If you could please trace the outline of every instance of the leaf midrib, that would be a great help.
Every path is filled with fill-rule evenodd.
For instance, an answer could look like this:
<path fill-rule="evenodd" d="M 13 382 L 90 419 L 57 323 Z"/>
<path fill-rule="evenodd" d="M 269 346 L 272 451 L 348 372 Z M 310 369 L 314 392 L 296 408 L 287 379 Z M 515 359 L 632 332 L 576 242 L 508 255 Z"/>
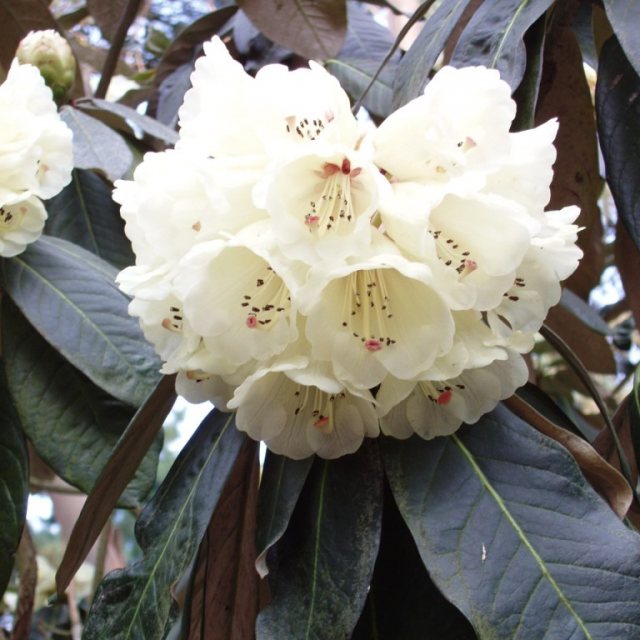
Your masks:
<path fill-rule="evenodd" d="M 125 369 L 130 372 L 134 379 L 137 377 L 138 373 L 112 341 L 90 317 L 68 297 L 34 268 L 19 257 L 11 258 L 25 270 L 30 272 L 38 279 L 54 292 L 63 302 L 67 304 L 85 321 L 88 326 L 92 328 L 117 355 L 118 359 L 125 365 Z"/>
<path fill-rule="evenodd" d="M 469 463 L 473 471 L 477 476 L 485 489 L 494 500 L 505 518 L 514 530 L 523 545 L 527 549 L 538 565 L 543 577 L 547 579 L 551 586 L 557 594 L 559 599 L 576 621 L 580 629 L 585 635 L 586 640 L 594 640 L 584 622 L 575 610 L 547 567 L 544 560 L 535 549 L 520 526 L 510 512 L 502 498 L 493 486 L 476 461 L 473 455 L 456 435 L 452 434 L 451 439 L 458 447 Z"/>

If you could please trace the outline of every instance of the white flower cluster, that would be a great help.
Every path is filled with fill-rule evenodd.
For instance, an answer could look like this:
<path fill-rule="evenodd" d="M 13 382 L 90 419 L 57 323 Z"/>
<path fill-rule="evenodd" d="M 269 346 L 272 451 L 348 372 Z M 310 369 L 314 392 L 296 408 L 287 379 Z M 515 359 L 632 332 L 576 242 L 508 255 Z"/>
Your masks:
<path fill-rule="evenodd" d="M 146 155 L 132 182 L 119 182 L 115 191 L 138 262 L 119 275 L 121 289 L 134 296 L 130 308 L 165 362 L 164 372 L 178 372 L 178 391 L 194 402 L 211 398 L 220 408 L 237 410 L 237 426 L 275 451 L 298 459 L 314 453 L 329 459 L 356 450 L 364 438 L 383 433 L 402 438 L 415 432 L 425 438 L 452 433 L 463 422 L 473 422 L 526 381 L 527 369 L 520 354 L 529 350 L 548 309 L 560 299 L 560 282 L 578 266 L 576 207 L 547 212 L 557 124 L 553 121 L 527 132 L 508 132 L 516 110 L 508 87 L 494 70 L 442 68 L 421 96 L 387 118 L 379 128 L 361 126 L 351 113 L 349 101 L 336 79 L 316 64 L 292 72 L 279 65 L 266 66 L 253 79 L 231 58 L 220 39 L 213 39 L 198 62 L 180 114 L 180 140 L 175 150 Z"/>
<path fill-rule="evenodd" d="M 72 132 L 60 118 L 50 90 L 36 67 L 28 64 L 20 65 L 16 59 L 11 66 L 5 82 L 0 87 L 0 256 L 11 257 L 21 253 L 28 244 L 36 240 L 41 234 L 47 214 L 41 200 L 54 197 L 70 180 L 73 163 L 72 142 Z"/>

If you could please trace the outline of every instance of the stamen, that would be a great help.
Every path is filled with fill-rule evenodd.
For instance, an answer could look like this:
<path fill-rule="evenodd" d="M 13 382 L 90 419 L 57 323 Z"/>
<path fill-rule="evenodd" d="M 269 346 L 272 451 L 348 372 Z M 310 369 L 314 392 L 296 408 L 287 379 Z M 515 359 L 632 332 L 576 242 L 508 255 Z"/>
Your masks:
<path fill-rule="evenodd" d="M 341 325 L 370 352 L 376 352 L 396 344 L 396 340 L 389 335 L 388 321 L 394 316 L 391 310 L 391 300 L 387 290 L 384 274 L 384 270 L 372 270 L 370 271 L 358 271 L 349 275 L 348 280 L 345 284 L 345 296 L 342 312 L 343 319 Z"/>
<path fill-rule="evenodd" d="M 287 288 L 284 283 L 268 264 L 265 271 L 257 273 L 252 289 L 242 295 L 240 306 L 248 312 L 244 317 L 246 327 L 252 329 L 267 328 L 274 323 L 278 316 L 290 308 L 290 296 Z"/>
<path fill-rule="evenodd" d="M 463 248 L 455 239 L 444 236 L 442 230 L 433 230 L 429 229 L 428 233 L 432 236 L 435 241 L 437 254 L 439 259 L 444 262 L 445 266 L 450 266 L 456 269 L 461 278 L 463 278 L 478 268 L 478 262 L 470 257 L 471 252 Z"/>

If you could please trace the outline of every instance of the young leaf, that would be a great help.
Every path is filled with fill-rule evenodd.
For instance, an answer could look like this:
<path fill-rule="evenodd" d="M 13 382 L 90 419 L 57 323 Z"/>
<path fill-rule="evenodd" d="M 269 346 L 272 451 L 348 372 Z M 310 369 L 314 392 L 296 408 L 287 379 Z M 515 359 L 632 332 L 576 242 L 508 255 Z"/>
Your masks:
<path fill-rule="evenodd" d="M 346 0 L 298 0 L 294 2 L 282 2 L 278 0 L 241 0 L 237 3 L 261 32 L 273 41 L 286 47 L 308 59 L 326 59 L 334 56 L 340 51 L 346 37 L 347 23 Z"/>
<path fill-rule="evenodd" d="M 88 497 L 70 535 L 66 550 L 56 575 L 56 588 L 59 595 L 63 593 L 98 538 L 125 488 L 135 473 L 161 428 L 164 421 L 175 401 L 175 376 L 164 376 L 131 421 L 117 444 Z"/>
<path fill-rule="evenodd" d="M 261 480 L 257 514 L 256 544 L 258 553 L 255 567 L 262 578 L 268 574 L 267 557 L 268 552 L 280 539 L 285 532 L 294 509 L 313 463 L 313 456 L 300 460 L 293 460 L 287 457 L 267 451 Z"/>
<path fill-rule="evenodd" d="M 48 8 L 45 0 L 22 0 L 18 3 L 13 0 L 0 0 L 0 25 L 2 25 L 2 36 L 0 40 L 0 66 L 8 69 L 14 56 L 20 40 L 33 30 L 58 29 L 56 22 Z"/>
<path fill-rule="evenodd" d="M 6 383 L 4 367 L 0 367 L 0 594 L 4 594 L 14 566 L 15 554 L 19 544 L 26 514 L 27 502 L 29 491 L 29 467 L 26 441 Z"/>
<path fill-rule="evenodd" d="M 176 611 L 170 590 L 192 561 L 235 462 L 244 439 L 234 425 L 234 416 L 214 410 L 203 422 L 178 457 L 158 491 L 142 512 L 136 525 L 136 536 L 144 554 L 144 558 L 124 569 L 111 572 L 102 582 L 96 594 L 83 635 L 87 640 L 108 638 L 116 640 L 135 638 L 161 638 Z"/>
<path fill-rule="evenodd" d="M 640 99 L 640 78 L 625 56 L 617 38 L 612 38 L 603 46 L 598 72 L 598 78 L 596 86 L 596 108 L 600 141 L 605 162 L 607 181 L 613 195 L 618 213 L 639 250 L 640 246 L 640 191 L 637 186 L 640 182 Z"/>
<path fill-rule="evenodd" d="M 98 0 L 87 0 L 87 7 L 96 24 L 100 29 L 105 39 L 111 40 L 116 31 L 127 4 L 127 0 L 117 0 L 105 3 Z"/>
<path fill-rule="evenodd" d="M 259 608 L 260 581 L 254 565 L 256 553 L 255 538 L 256 508 L 260 470 L 258 462 L 258 442 L 247 439 L 240 453 L 215 510 L 196 559 L 190 591 L 183 616 L 187 623 L 183 630 L 183 636 L 189 640 L 205 640 L 209 638 L 232 638 L 236 640 L 253 640 L 255 621 Z"/>
<path fill-rule="evenodd" d="M 480 637 L 518 637 L 524 640 L 553 640 L 572 637 L 594 640 L 635 636 L 640 628 L 640 537 L 625 527 L 587 484 L 572 457 L 560 445 L 538 433 L 502 407 L 472 426 L 463 428 L 454 436 L 427 441 L 416 438 L 406 441 L 386 440 L 383 447 L 383 457 L 393 495 L 418 547 L 422 560 L 440 591 L 470 619 Z"/>
<path fill-rule="evenodd" d="M 545 323 L 559 335 L 560 335 L 588 370 L 597 373 L 616 374 L 616 364 L 610 344 L 602 334 L 594 331 L 563 306 L 557 305 L 551 309 Z"/>
<path fill-rule="evenodd" d="M 363 93 L 381 63 L 393 45 L 394 39 L 389 30 L 378 23 L 368 9 L 357 3 L 351 2 L 347 4 L 348 26 L 345 42 L 337 56 L 327 61 L 326 68 L 339 79 L 346 92 L 355 100 Z M 385 66 L 362 103 L 369 112 L 385 118 L 391 112 L 392 86 L 396 68 L 401 54 L 397 52 Z"/>
<path fill-rule="evenodd" d="M 386 486 L 380 547 L 366 603 L 351 640 L 426 640 L 476 640 L 476 636 L 470 624 L 458 610 L 442 596 L 430 578 L 421 560 L 411 535 Z"/>
<path fill-rule="evenodd" d="M 513 91 L 517 88 L 523 76 L 526 65 L 526 53 L 523 40 L 525 32 L 552 4 L 554 0 L 485 0 L 476 11 L 457 41 L 450 63 L 457 67 L 480 65 L 498 69 L 502 79 L 509 83 Z"/>
<path fill-rule="evenodd" d="M 3 348 L 8 384 L 25 431 L 38 453 L 56 473 L 69 483 L 89 494 L 119 438 L 133 416 L 135 409 L 118 401 L 97 387 L 55 351 L 25 319 L 9 298 L 2 303 Z M 137 506 L 153 486 L 161 443 L 157 439 L 121 498 L 120 506 Z"/>
<path fill-rule="evenodd" d="M 72 242 L 97 255 L 119 269 L 132 265 L 135 259 L 129 242 L 124 233 L 124 223 L 119 214 L 119 208 L 111 196 L 112 186 L 100 176 L 90 171 L 79 169 L 74 169 L 71 182 L 57 195 L 47 201 L 46 206 L 49 217 L 45 225 L 45 233 Z"/>
<path fill-rule="evenodd" d="M 471 0 L 455 0 L 441 3 L 437 9 L 425 22 L 416 39 L 398 65 L 393 84 L 393 108 L 397 109 L 418 96 L 423 92 L 432 69 L 454 28 L 468 4 Z"/>
<path fill-rule="evenodd" d="M 134 406 L 139 406 L 159 379 L 160 364 L 151 346 L 146 342 L 136 319 L 127 315 L 128 299 L 114 284 L 115 270 L 94 255 L 64 240 L 42 237 L 21 254 L 3 262 L 4 285 L 7 292 L 36 329 L 70 362 L 96 384 L 115 397 Z"/>
<path fill-rule="evenodd" d="M 540 124 L 552 118 L 558 118 L 560 126 L 555 142 L 557 153 L 551 190 L 549 209 L 556 210 L 568 205 L 578 205 L 581 211 L 576 223 L 584 228 L 578 235 L 578 245 L 585 254 L 576 271 L 567 281 L 566 286 L 586 300 L 591 289 L 598 284 L 603 267 L 604 253 L 602 240 L 603 232 L 601 218 L 597 202 L 603 185 L 599 170 L 596 127 L 590 90 L 584 71 L 582 56 L 575 36 L 569 29 L 560 27 L 548 34 L 543 65 L 543 71 L 535 123 Z"/>
<path fill-rule="evenodd" d="M 108 180 L 112 182 L 124 176 L 129 170 L 133 161 L 133 154 L 120 135 L 98 120 L 71 106 L 64 106 L 60 113 L 62 119 L 69 127 L 73 133 L 74 167 L 82 169 L 92 169 L 102 172 Z"/>
<path fill-rule="evenodd" d="M 270 568 L 269 582 L 272 589 L 272 603 L 258 616 L 257 627 L 257 640 L 281 640 L 285 638 L 310 638 L 332 640 L 349 637 L 356 624 L 366 597 L 378 549 L 382 514 L 382 471 L 376 442 L 367 442 L 354 454 L 330 461 L 316 459 L 287 529 L 275 549 L 275 561 Z"/>

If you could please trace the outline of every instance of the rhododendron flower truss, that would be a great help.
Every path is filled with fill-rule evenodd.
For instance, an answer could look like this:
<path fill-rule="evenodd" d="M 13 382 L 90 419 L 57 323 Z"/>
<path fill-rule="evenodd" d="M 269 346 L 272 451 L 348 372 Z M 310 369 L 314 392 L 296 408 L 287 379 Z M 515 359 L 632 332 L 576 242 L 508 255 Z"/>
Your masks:
<path fill-rule="evenodd" d="M 479 67 L 440 70 L 420 96 L 389 116 L 378 128 L 358 122 L 338 81 L 317 64 L 291 71 L 280 65 L 267 65 L 251 78 L 217 37 L 205 45 L 180 112 L 180 138 L 174 151 L 146 155 L 132 182 L 118 182 L 116 194 L 138 260 L 118 277 L 123 289 L 135 297 L 130 308 L 165 361 L 164 370 L 178 373 L 178 390 L 193 401 L 212 400 L 225 410 L 235 410 L 237 426 L 275 451 L 298 459 L 316 453 L 329 459 L 355 451 L 364 438 L 380 433 L 402 438 L 414 433 L 426 438 L 450 434 L 464 422 L 472 423 L 525 382 L 527 372 L 520 354 L 529 350 L 549 308 L 560 300 L 560 283 L 578 266 L 576 207 L 547 212 L 557 126 L 554 120 L 526 132 L 510 132 L 515 111 L 510 88 L 495 71 Z"/>

